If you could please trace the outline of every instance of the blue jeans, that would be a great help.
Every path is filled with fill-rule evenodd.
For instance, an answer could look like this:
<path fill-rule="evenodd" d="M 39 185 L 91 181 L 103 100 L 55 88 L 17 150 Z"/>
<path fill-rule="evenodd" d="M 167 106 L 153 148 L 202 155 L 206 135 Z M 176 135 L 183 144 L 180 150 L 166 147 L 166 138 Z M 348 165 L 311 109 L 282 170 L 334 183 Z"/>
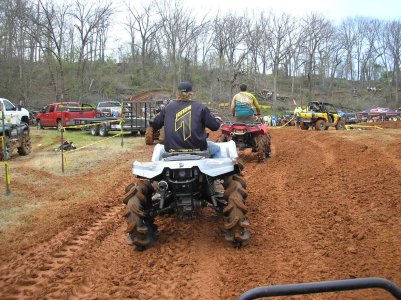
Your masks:
<path fill-rule="evenodd" d="M 221 150 L 219 146 L 215 143 L 209 140 L 207 140 L 208 152 L 210 153 L 211 157 L 217 157 L 221 156 Z"/>

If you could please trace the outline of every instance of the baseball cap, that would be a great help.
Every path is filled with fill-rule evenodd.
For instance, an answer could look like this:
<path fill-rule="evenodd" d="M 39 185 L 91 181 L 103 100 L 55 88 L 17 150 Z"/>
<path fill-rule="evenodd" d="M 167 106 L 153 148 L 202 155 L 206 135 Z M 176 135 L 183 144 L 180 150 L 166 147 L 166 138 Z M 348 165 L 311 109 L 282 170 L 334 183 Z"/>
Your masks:
<path fill-rule="evenodd" d="M 192 84 L 188 81 L 183 81 L 185 82 L 181 82 L 178 86 L 178 91 L 181 92 L 192 92 Z"/>

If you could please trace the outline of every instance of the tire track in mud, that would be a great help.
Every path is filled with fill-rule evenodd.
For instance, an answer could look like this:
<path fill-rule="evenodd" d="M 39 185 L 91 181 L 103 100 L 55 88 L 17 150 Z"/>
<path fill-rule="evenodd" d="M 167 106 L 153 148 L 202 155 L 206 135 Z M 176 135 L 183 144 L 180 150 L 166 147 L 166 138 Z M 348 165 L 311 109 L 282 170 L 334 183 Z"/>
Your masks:
<path fill-rule="evenodd" d="M 219 275 L 219 257 L 214 253 L 209 255 L 207 249 L 216 247 L 215 243 L 221 243 L 223 238 L 216 227 L 217 217 L 202 211 L 199 218 L 185 221 L 170 217 L 156 219 L 159 227 L 158 239 L 154 246 L 143 252 L 139 252 L 126 244 L 125 240 L 124 225 L 119 228 L 104 241 L 98 248 L 98 253 L 92 256 L 93 260 L 80 267 L 87 271 L 81 276 L 87 278 L 85 282 L 72 290 L 71 299 L 89 299 L 95 297 L 106 297 L 110 295 L 116 298 L 161 299 L 221 299 L 219 296 L 220 286 L 215 287 Z M 110 268 L 100 267 L 103 261 L 114 261 L 116 268 Z M 111 249 L 119 250 L 111 253 Z M 113 278 L 111 286 L 109 278 Z"/>
<path fill-rule="evenodd" d="M 310 157 L 317 161 L 327 161 L 330 165 L 333 161 L 333 155 L 314 150 L 318 147 L 311 144 L 315 139 L 315 133 L 290 130 L 276 135 L 272 132 L 274 142 L 272 146 L 273 156 L 264 163 L 248 163 L 245 167 L 245 177 L 248 184 L 249 195 L 248 200 L 249 215 L 251 226 L 252 240 L 249 246 L 242 249 L 243 253 L 235 253 L 225 261 L 223 265 L 237 265 L 236 272 L 227 273 L 226 283 L 228 282 L 227 290 L 224 299 L 233 299 L 246 290 L 257 286 L 290 282 L 294 282 L 295 279 L 306 278 L 306 274 L 314 274 L 314 279 L 320 278 L 329 270 L 327 262 L 320 260 L 323 254 L 318 245 L 325 232 L 314 232 L 312 208 L 319 210 L 319 206 L 311 199 L 320 199 L 318 192 L 310 190 L 310 182 L 314 175 L 310 173 Z M 256 266 L 254 261 L 247 259 L 249 257 L 263 257 L 263 264 Z M 234 279 L 239 273 L 242 277 L 241 283 Z M 243 261 L 239 264 L 235 262 Z"/>
<path fill-rule="evenodd" d="M 117 206 L 111 208 L 97 219 L 98 220 L 86 226 L 77 233 L 71 228 L 59 233 L 48 242 L 40 245 L 32 249 L 26 254 L 16 258 L 4 266 L 0 270 L 0 293 L 4 299 L 19 299 L 22 297 L 37 298 L 41 295 L 45 295 L 54 288 L 54 283 L 59 279 L 63 279 L 72 269 L 73 261 L 79 258 L 86 249 L 96 240 L 107 234 L 113 228 L 117 215 L 121 214 L 122 206 Z"/>

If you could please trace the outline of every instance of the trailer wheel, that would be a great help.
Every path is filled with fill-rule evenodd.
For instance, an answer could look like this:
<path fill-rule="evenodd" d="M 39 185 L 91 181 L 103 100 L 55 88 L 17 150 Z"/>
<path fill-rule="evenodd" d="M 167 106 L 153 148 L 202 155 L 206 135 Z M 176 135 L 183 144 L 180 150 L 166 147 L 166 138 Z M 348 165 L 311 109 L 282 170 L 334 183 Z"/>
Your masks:
<path fill-rule="evenodd" d="M 224 197 L 227 201 L 227 204 L 223 211 L 225 222 L 224 228 L 225 230 L 225 239 L 234 246 L 239 247 L 247 245 L 250 239 L 250 235 L 248 230 L 249 224 L 248 220 L 246 218 L 247 208 L 245 205 L 245 200 L 247 196 L 246 185 L 242 177 L 237 175 L 232 175 L 225 178 L 223 185 L 225 190 L 224 193 Z"/>
<path fill-rule="evenodd" d="M 104 137 L 106 137 L 108 134 L 107 125 L 105 124 L 100 124 L 99 127 L 99 136 Z"/>
<path fill-rule="evenodd" d="M 27 155 L 31 152 L 31 144 L 30 137 L 28 131 L 24 131 L 21 138 L 21 146 L 17 148 L 18 154 L 22 156 Z"/>
<path fill-rule="evenodd" d="M 96 126 L 91 126 L 90 128 L 90 132 L 92 136 L 98 136 L 99 134 L 99 125 L 94 125 Z"/>
<path fill-rule="evenodd" d="M 154 134 L 153 127 L 150 126 L 146 128 L 145 135 L 145 144 L 148 145 L 153 145 L 154 139 Z"/>
<path fill-rule="evenodd" d="M 145 250 L 154 244 L 156 236 L 155 232 L 157 227 L 154 223 L 154 219 L 150 217 L 146 214 L 146 210 L 152 207 L 151 199 L 153 191 L 153 188 L 149 181 L 141 181 L 134 185 L 131 185 L 129 191 L 126 193 L 131 196 L 126 203 L 126 209 L 125 216 L 127 223 L 127 227 L 126 231 L 128 234 L 128 238 L 129 244 L 132 244 L 136 250 L 143 251 Z"/>
<path fill-rule="evenodd" d="M 62 122 L 61 120 L 57 120 L 57 130 L 60 131 L 63 129 Z"/>
<path fill-rule="evenodd" d="M 159 131 L 159 142 L 160 144 L 164 144 L 165 140 L 165 131 L 163 126 Z"/>

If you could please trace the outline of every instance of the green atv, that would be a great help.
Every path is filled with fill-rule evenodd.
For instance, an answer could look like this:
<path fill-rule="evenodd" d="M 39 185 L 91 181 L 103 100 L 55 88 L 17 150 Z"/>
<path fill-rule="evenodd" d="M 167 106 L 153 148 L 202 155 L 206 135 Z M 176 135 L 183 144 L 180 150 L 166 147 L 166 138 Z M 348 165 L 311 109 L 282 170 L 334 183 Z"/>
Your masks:
<path fill-rule="evenodd" d="M 309 102 L 304 111 L 300 113 L 300 128 L 303 130 L 307 130 L 310 128 L 314 128 L 319 131 L 323 130 L 327 130 L 331 127 L 335 127 L 336 130 L 342 130 L 346 129 L 344 120 L 340 116 L 335 108 L 332 104 L 323 102 L 315 101 Z"/>

